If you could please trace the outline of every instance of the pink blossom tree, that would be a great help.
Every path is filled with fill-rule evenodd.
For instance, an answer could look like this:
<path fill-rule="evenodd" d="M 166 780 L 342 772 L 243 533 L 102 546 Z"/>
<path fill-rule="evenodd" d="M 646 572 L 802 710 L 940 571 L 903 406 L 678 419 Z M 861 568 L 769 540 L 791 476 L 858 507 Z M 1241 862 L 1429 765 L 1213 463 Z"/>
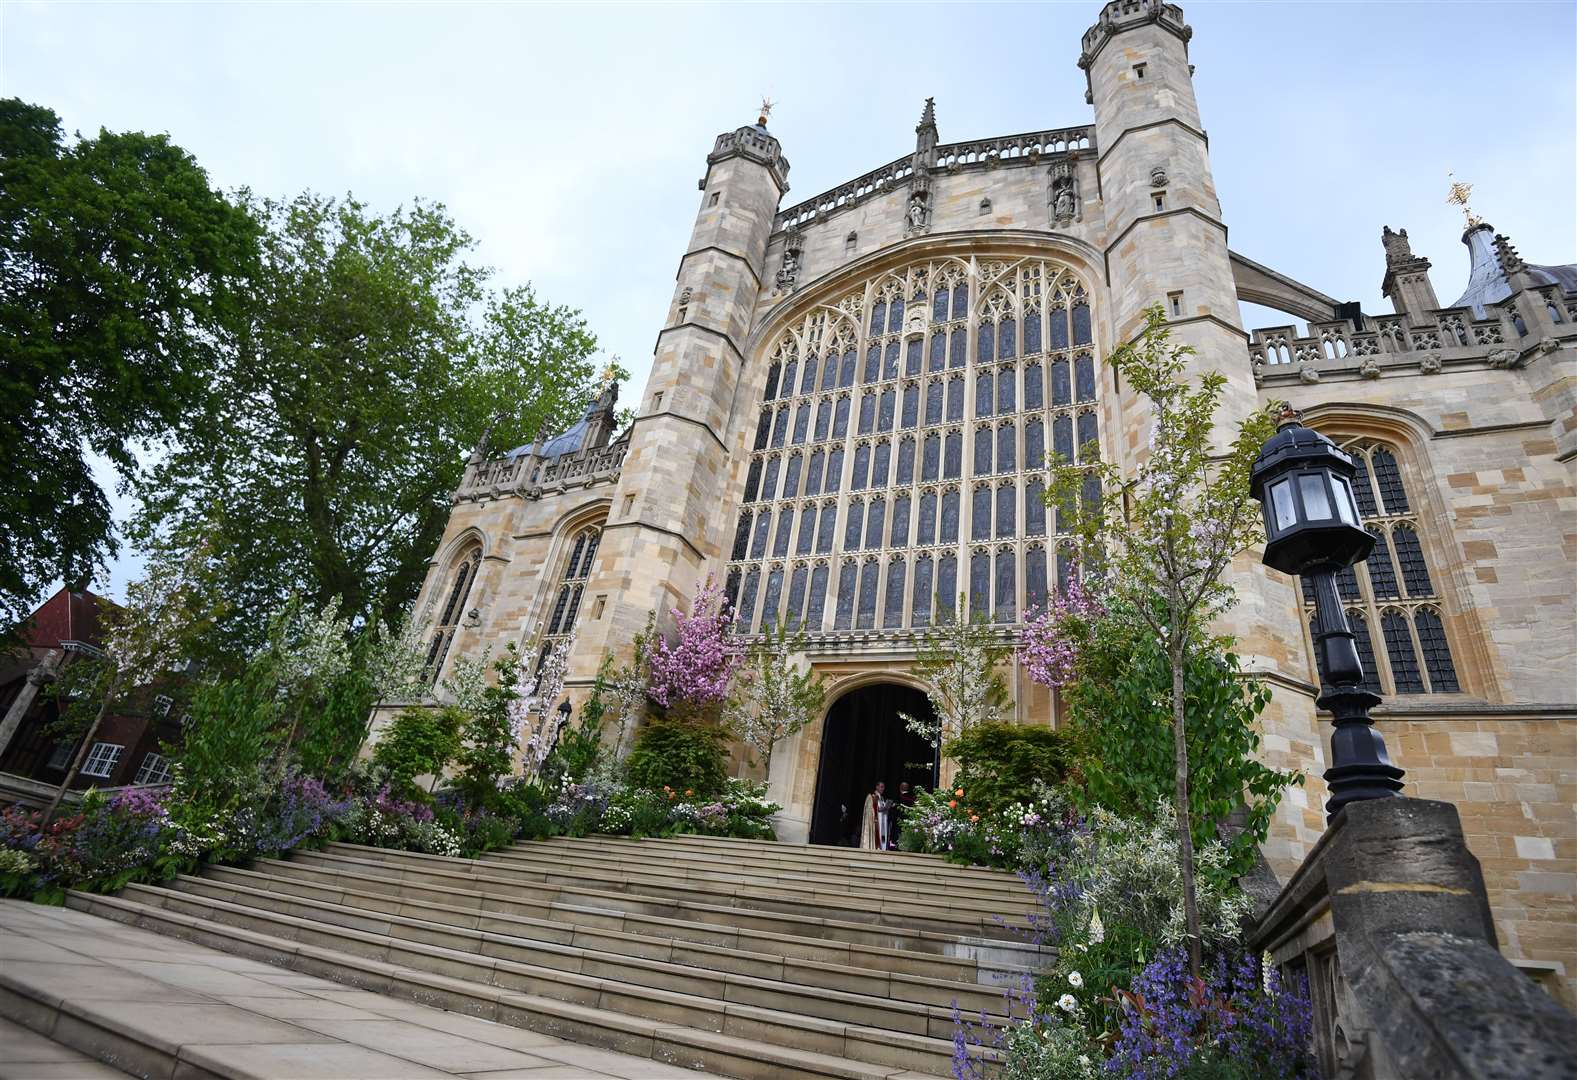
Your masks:
<path fill-rule="evenodd" d="M 654 702 L 675 713 L 694 714 L 722 704 L 728 697 L 732 679 L 742 660 L 744 651 L 730 632 L 733 614 L 720 586 L 710 575 L 692 601 L 688 614 L 677 608 L 672 609 L 676 631 L 672 645 L 663 636 L 656 636 L 650 645 L 648 695 Z"/>
<path fill-rule="evenodd" d="M 1017 653 L 1019 662 L 1031 680 L 1054 691 L 1070 684 L 1076 678 L 1080 647 L 1087 637 L 1091 621 L 1105 613 L 1105 606 L 1095 594 L 1086 591 L 1076 577 L 1065 589 L 1055 592 L 1047 606 L 1026 621 Z"/>

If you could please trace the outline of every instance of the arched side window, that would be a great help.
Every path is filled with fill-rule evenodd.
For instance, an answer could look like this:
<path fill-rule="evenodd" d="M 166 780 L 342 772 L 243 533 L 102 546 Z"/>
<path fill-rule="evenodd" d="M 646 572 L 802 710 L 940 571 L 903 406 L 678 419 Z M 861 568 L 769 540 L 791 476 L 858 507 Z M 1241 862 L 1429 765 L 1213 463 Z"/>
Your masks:
<path fill-rule="evenodd" d="M 1443 598 L 1425 555 L 1424 530 L 1434 523 L 1420 515 L 1404 481 L 1397 447 L 1363 437 L 1342 444 L 1358 466 L 1353 489 L 1367 529 L 1377 541 L 1365 562 L 1338 575 L 1337 583 L 1365 670 L 1364 687 L 1382 694 L 1460 693 L 1461 688 L 1442 614 Z M 1312 616 L 1314 600 L 1311 582 L 1304 578 L 1302 585 L 1306 617 Z"/>
<path fill-rule="evenodd" d="M 1036 609 L 1073 573 L 1072 563 L 1045 543 L 1054 523 L 1044 504 L 1052 456 L 1092 467 L 1100 460 L 1099 360 L 1088 290 L 1075 272 L 1050 258 L 981 256 L 969 261 L 948 257 L 924 258 L 875 275 L 820 305 L 766 346 L 758 432 L 745 471 L 744 505 L 736 512 L 726 574 L 741 634 L 762 632 L 781 608 L 810 634 L 900 631 L 926 626 L 953 611 L 963 590 L 966 609 L 1011 626 Z M 817 559 L 796 582 L 794 562 L 787 564 L 780 593 L 771 593 L 774 568 L 804 556 Z M 790 439 L 779 448 L 778 427 L 790 411 L 795 418 Z"/>
<path fill-rule="evenodd" d="M 447 587 L 438 596 L 438 617 L 429 646 L 425 663 L 426 678 L 431 682 L 437 680 L 467 609 L 466 605 L 481 564 L 481 548 L 478 544 L 467 549 L 454 562 L 446 579 Z"/>
<path fill-rule="evenodd" d="M 572 631 L 581 605 L 585 585 L 593 566 L 600 541 L 601 523 L 578 530 L 569 546 L 569 556 L 554 593 L 544 636 L 550 639 L 564 637 Z"/>

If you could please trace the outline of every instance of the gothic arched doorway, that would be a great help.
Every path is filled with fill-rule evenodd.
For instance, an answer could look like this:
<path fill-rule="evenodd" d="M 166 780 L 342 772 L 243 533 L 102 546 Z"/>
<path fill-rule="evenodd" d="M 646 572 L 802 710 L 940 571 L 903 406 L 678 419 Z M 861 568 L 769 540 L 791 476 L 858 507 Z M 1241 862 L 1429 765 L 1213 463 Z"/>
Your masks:
<path fill-rule="evenodd" d="M 899 712 L 927 720 L 934 714 L 923 692 L 907 686 L 883 683 L 856 689 L 835 701 L 823 724 L 816 790 L 809 837 L 812 844 L 851 845 L 859 842 L 854 834 L 863 800 L 878 780 L 885 781 L 889 795 L 895 795 L 901 780 L 930 789 L 936 785 L 937 753 L 925 739 L 908 731 Z"/>

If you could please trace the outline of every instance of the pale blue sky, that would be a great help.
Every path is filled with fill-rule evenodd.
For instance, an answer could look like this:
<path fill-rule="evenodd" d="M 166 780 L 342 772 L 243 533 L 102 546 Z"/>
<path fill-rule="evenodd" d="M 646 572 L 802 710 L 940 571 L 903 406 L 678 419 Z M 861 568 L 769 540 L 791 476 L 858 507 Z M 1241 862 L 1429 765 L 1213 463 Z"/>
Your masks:
<path fill-rule="evenodd" d="M 622 355 L 639 391 L 697 205 L 696 183 L 715 134 L 753 120 L 762 93 L 779 102 L 770 123 L 792 164 L 790 202 L 809 197 L 910 150 L 923 97 L 935 95 L 943 142 L 1092 122 L 1076 57 L 1099 3 L 932 5 L 131 4 L 19 3 L 0 3 L 0 93 L 53 107 L 69 129 L 166 131 L 199 159 L 218 185 L 285 197 L 308 187 L 389 207 L 418 195 L 443 202 L 480 243 L 476 259 L 497 268 L 499 283 L 533 282 L 542 296 L 583 309 L 607 350 Z M 1460 214 L 1443 202 L 1448 169 L 1475 184 L 1474 207 L 1533 262 L 1566 263 L 1577 257 L 1577 3 L 1199 3 L 1185 5 L 1200 105 L 1232 248 L 1334 295 L 1382 312 L 1380 226 L 1407 227 L 1415 251 L 1432 259 L 1441 302 L 1456 298 L 1467 276 Z M 109 588 L 117 596 L 137 561 L 122 553 Z"/>

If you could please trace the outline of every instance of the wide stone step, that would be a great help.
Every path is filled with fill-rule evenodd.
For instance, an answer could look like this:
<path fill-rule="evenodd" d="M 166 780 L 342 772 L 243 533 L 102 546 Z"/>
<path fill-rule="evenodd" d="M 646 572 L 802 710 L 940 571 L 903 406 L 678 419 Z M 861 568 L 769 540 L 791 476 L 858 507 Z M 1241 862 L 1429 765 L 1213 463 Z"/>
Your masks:
<path fill-rule="evenodd" d="M 799 986 L 809 991 L 835 991 L 917 1005 L 960 1009 L 969 1014 L 1004 1011 L 1003 989 L 741 950 L 704 943 L 634 935 L 615 930 L 508 915 L 482 915 L 476 911 L 347 890 L 324 890 L 319 898 L 276 892 L 266 877 L 253 885 L 187 876 L 170 883 L 176 890 L 247 907 L 260 907 L 281 914 L 544 966 L 583 970 L 589 961 L 605 968 L 625 958 L 639 958 L 648 964 L 619 977 L 649 985 L 667 985 L 694 969 L 721 976 L 740 975 Z M 816 1009 L 794 1009 L 820 1016 Z"/>
<path fill-rule="evenodd" d="M 1038 904 L 1022 884 L 979 886 L 968 880 L 917 882 L 859 871 L 815 871 L 808 867 L 762 865 L 743 862 L 733 866 L 717 857 L 699 857 L 665 849 L 659 853 L 613 848 L 580 849 L 572 845 L 525 844 L 483 856 L 482 860 L 559 874 L 572 867 L 593 879 L 613 874 L 637 881 L 669 881 L 683 885 L 720 883 L 746 890 L 772 888 L 782 894 L 818 901 L 828 896 L 845 897 L 850 905 L 868 902 L 889 902 L 949 909 L 987 905 L 1000 913 L 1027 914 L 1038 909 Z"/>
<path fill-rule="evenodd" d="M 727 882 L 708 882 L 658 878 L 650 874 L 637 879 L 614 871 L 594 873 L 581 866 L 547 867 L 524 867 L 500 860 L 476 861 L 332 844 L 326 855 L 351 854 L 372 861 L 419 861 L 435 868 L 499 877 L 521 883 L 551 884 L 685 900 L 833 920 L 875 923 L 887 927 L 909 927 L 955 935 L 1007 937 L 1028 932 L 1030 911 L 984 914 L 977 909 L 952 909 L 928 903 L 918 903 L 881 897 L 848 899 L 847 895 L 829 891 L 805 893 L 786 884 L 766 888 Z"/>
<path fill-rule="evenodd" d="M 436 879 L 402 880 L 377 871 L 383 866 L 355 867 L 355 863 L 313 864 L 296 857 L 287 862 L 258 861 L 251 870 L 216 867 L 207 869 L 204 878 L 269 889 L 273 892 L 319 899 L 357 895 L 369 907 L 405 914 L 407 905 L 430 905 L 474 921 L 478 929 L 489 929 L 493 918 L 519 918 L 557 927 L 585 928 L 637 937 L 738 949 L 747 952 L 923 977 L 942 982 L 1019 986 L 1030 963 L 1044 958 L 1038 950 L 1020 943 L 951 941 L 952 956 L 928 947 L 946 944 L 938 934 L 899 942 L 910 947 L 887 947 L 829 937 L 824 926 L 790 923 L 793 933 L 730 925 L 720 919 L 736 909 L 697 910 L 665 902 L 659 915 L 620 907 L 631 902 L 629 894 L 610 894 L 593 902 L 572 903 L 519 896 L 507 882 L 499 894 L 486 882 L 453 877 L 444 885 Z M 855 932 L 869 934 L 868 928 L 857 926 Z"/>
<path fill-rule="evenodd" d="M 738 1077 L 837 1077 L 855 1080 L 946 1074 L 952 1051 L 951 1025 L 938 1037 L 788 1013 L 755 1003 L 630 984 L 594 974 L 573 973 L 460 953 L 452 949 L 321 924 L 167 890 L 139 886 L 120 898 L 71 893 L 70 906 L 210 946 L 364 988 L 581 1042 Z M 749 991 L 762 980 L 724 979 L 723 994 L 735 985 Z"/>

